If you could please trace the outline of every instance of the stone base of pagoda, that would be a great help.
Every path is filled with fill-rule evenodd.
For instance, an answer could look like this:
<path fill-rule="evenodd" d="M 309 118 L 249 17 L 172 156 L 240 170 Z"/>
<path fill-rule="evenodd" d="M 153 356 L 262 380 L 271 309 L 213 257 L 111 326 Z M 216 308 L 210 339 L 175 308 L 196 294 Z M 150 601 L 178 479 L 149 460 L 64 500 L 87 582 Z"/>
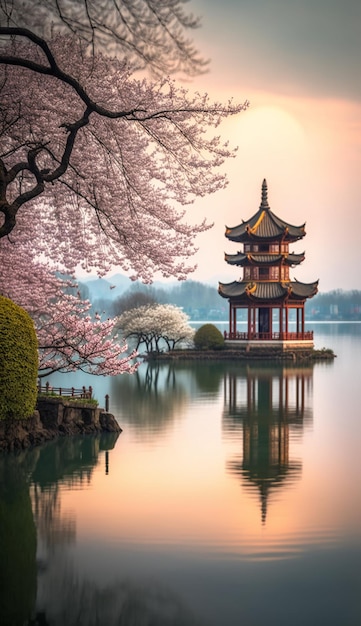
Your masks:
<path fill-rule="evenodd" d="M 314 349 L 314 343 L 312 339 L 280 340 L 251 340 L 225 339 L 225 347 L 232 349 L 237 349 L 248 352 L 253 352 L 258 351 L 262 352 L 269 351 L 281 352 L 310 351 Z"/>

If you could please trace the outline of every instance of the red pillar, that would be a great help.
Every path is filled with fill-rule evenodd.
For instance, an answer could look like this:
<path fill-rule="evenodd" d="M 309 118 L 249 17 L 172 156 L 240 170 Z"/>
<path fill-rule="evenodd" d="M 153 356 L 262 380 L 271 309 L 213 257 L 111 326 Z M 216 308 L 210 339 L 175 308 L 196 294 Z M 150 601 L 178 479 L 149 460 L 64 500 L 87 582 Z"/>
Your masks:
<path fill-rule="evenodd" d="M 255 332 L 255 309 L 253 306 L 250 308 L 251 322 L 250 334 L 249 338 L 251 339 L 253 336 Z"/>
<path fill-rule="evenodd" d="M 305 327 L 305 314 L 304 305 L 302 305 L 301 313 L 302 315 L 302 336 L 304 339 Z"/>
<path fill-rule="evenodd" d="M 269 322 L 269 330 L 270 334 L 269 338 L 272 339 L 273 323 L 273 311 L 272 307 L 270 307 L 269 312 L 270 319 Z"/>
<path fill-rule="evenodd" d="M 282 305 L 279 310 L 279 327 L 280 339 L 284 338 L 283 337 L 283 325 L 284 309 Z"/>

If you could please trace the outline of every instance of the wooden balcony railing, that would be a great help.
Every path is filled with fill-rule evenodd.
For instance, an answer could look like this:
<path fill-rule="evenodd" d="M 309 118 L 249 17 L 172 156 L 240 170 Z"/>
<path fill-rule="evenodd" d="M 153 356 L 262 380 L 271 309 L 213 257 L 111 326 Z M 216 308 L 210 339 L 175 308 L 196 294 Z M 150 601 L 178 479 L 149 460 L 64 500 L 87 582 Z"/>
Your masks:
<path fill-rule="evenodd" d="M 236 332 L 230 333 L 224 330 L 224 338 L 227 340 L 235 340 L 244 341 L 261 340 L 272 341 L 279 340 L 283 341 L 294 340 L 302 340 L 313 341 L 313 331 L 297 332 L 250 332 L 252 333 L 244 332 Z"/>

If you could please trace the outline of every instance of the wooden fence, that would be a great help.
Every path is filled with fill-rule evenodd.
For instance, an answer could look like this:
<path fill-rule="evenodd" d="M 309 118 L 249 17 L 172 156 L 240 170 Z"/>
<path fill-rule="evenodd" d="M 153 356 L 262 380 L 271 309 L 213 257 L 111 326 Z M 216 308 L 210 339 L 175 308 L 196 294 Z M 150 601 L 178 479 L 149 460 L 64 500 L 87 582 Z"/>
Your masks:
<path fill-rule="evenodd" d="M 87 389 L 84 385 L 80 390 L 73 387 L 69 388 L 61 387 L 55 387 L 51 386 L 48 381 L 45 385 L 41 385 L 41 381 L 39 379 L 38 384 L 38 394 L 42 393 L 48 395 L 79 398 L 88 399 L 92 399 L 93 390 L 90 385 Z M 110 395 L 106 394 L 105 399 L 105 411 L 109 413 L 109 396 Z"/>
<path fill-rule="evenodd" d="M 91 385 L 87 389 L 84 385 L 80 390 L 73 387 L 69 388 L 61 387 L 54 387 L 49 384 L 49 382 L 42 386 L 40 380 L 38 383 L 38 394 L 43 393 L 49 395 L 56 395 L 68 397 L 91 399 L 93 391 Z"/>

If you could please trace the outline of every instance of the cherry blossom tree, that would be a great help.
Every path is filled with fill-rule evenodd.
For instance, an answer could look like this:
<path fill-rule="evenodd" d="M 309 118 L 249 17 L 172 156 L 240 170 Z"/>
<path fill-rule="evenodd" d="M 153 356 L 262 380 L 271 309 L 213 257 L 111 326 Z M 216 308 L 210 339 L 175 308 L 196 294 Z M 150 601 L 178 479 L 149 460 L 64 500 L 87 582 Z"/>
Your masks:
<path fill-rule="evenodd" d="M 98 375 L 115 375 L 134 372 L 138 366 L 135 351 L 129 351 L 126 343 L 118 338 L 115 327 L 115 319 L 102 320 L 99 314 L 92 315 L 90 302 L 81 299 L 73 280 L 65 280 L 57 276 L 48 265 L 36 261 L 26 254 L 26 247 L 3 240 L 0 279 L 0 293 L 10 298 L 25 308 L 33 318 L 38 339 L 39 357 L 39 377 L 47 376 L 54 372 L 69 372 L 81 370 Z"/>
<path fill-rule="evenodd" d="M 118 317 L 117 326 L 122 332 L 123 336 L 127 339 L 131 339 L 135 340 L 137 350 L 141 344 L 145 344 L 147 353 L 154 351 L 159 352 L 162 348 L 162 344 L 167 346 L 168 350 L 174 350 L 175 347 L 181 344 L 189 345 L 192 341 L 194 334 L 194 329 L 188 324 L 189 318 L 183 311 L 174 305 L 157 304 L 155 305 L 147 305 L 128 310 Z"/>
<path fill-rule="evenodd" d="M 226 177 L 217 170 L 232 152 L 219 136 L 211 137 L 207 129 L 218 125 L 223 118 L 241 111 L 246 105 L 211 103 L 207 95 L 191 94 L 167 77 L 156 82 L 136 79 L 124 61 L 99 54 L 88 56 L 81 43 L 67 37 L 57 36 L 48 43 L 26 29 L 1 27 L 0 34 L 15 36 L 0 52 L 2 115 L 0 119 L 1 144 L 0 163 L 0 213 L 0 236 L 16 235 L 16 223 L 22 219 L 31 230 L 33 247 L 73 272 L 80 263 L 83 268 L 97 268 L 105 273 L 115 264 L 133 276 L 150 282 L 155 271 L 183 279 L 192 268 L 185 262 L 195 251 L 194 236 L 210 227 L 204 221 L 197 225 L 186 224 L 181 206 L 193 202 L 196 197 L 217 191 L 226 185 Z"/>
<path fill-rule="evenodd" d="M 168 74 L 182 72 L 191 76 L 204 71 L 206 65 L 184 33 L 198 25 L 197 19 L 185 13 L 181 0 L 0 0 L 0 292 L 11 297 L 31 313 L 36 323 L 44 373 L 54 368 L 67 371 L 76 365 L 107 373 L 129 371 L 133 366 L 123 352 L 113 353 L 107 338 L 112 331 L 111 323 L 89 318 L 89 302 L 81 303 L 76 296 L 64 296 L 55 272 L 75 274 L 78 268 L 97 270 L 100 276 L 116 265 L 135 278 L 150 282 L 158 269 L 163 275 L 184 279 L 193 268 L 188 262 L 195 250 L 195 236 L 211 226 L 202 221 L 197 224 L 187 224 L 185 208 L 198 197 L 221 190 L 227 182 L 220 166 L 234 153 L 218 134 L 212 134 L 223 119 L 245 109 L 248 104 L 212 103 L 206 94 L 193 93 L 176 84 Z M 146 68 L 152 69 L 152 79 L 144 78 Z"/>
<path fill-rule="evenodd" d="M 114 319 L 101 320 L 100 314 L 96 314 L 95 321 L 87 312 L 91 305 L 78 300 L 74 297 L 68 295 L 63 297 L 61 309 L 57 306 L 56 310 L 48 309 L 45 315 L 41 317 L 35 317 L 39 343 L 40 362 L 39 367 L 39 377 L 47 376 L 55 371 L 68 372 L 79 370 L 92 374 L 112 376 L 127 373 L 134 373 L 140 364 L 134 360 L 137 355 L 136 350 L 127 355 L 128 347 L 124 340 L 117 341 L 119 336 L 114 332 Z"/>
<path fill-rule="evenodd" d="M 189 0 L 77 0 L 73 2 L 66 0 L 0 0 L 0 17 L 2 25 L 27 28 L 48 39 L 54 30 L 63 34 L 74 34 L 89 46 L 91 51 L 102 49 L 116 56 L 126 57 L 128 64 L 135 70 L 150 69 L 153 74 L 169 75 L 173 73 L 182 73 L 188 76 L 196 76 L 207 70 L 208 62 L 202 58 L 186 33 L 200 27 L 200 18 L 184 11 L 184 6 Z"/>

